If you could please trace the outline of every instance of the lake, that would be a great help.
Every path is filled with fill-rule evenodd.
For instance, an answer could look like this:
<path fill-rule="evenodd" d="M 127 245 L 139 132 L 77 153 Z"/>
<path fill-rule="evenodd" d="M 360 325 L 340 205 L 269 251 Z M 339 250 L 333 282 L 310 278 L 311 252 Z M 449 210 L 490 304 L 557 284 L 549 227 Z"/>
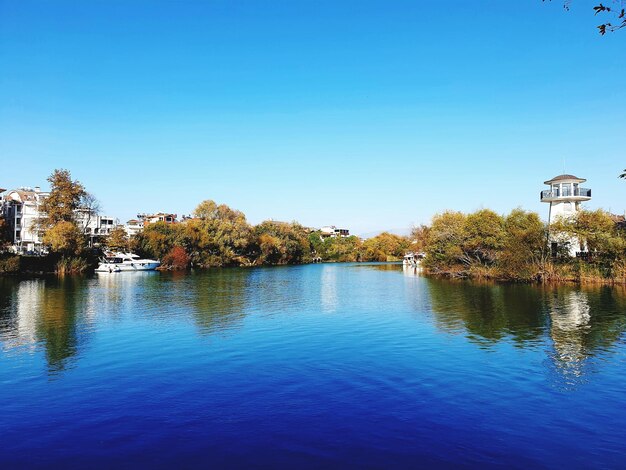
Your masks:
<path fill-rule="evenodd" d="M 40 467 L 91 468 L 192 468 L 355 468 L 427 467 L 446 468 L 617 468 L 626 466 L 626 297 L 625 288 L 480 284 L 429 278 L 393 264 L 322 264 L 316 265 L 245 269 L 219 269 L 198 273 L 118 273 L 93 276 L 20 280 L 0 278 L 0 464 L 1 468 Z"/>

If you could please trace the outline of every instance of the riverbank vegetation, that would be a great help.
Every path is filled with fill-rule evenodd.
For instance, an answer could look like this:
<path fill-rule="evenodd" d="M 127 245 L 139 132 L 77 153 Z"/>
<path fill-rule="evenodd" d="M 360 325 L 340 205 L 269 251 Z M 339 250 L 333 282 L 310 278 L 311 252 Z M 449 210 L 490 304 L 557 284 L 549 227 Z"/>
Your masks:
<path fill-rule="evenodd" d="M 458 278 L 473 278 L 512 281 L 563 281 L 586 282 L 626 282 L 626 231 L 606 211 L 580 211 L 570 218 L 561 220 L 549 227 L 541 221 L 538 214 L 516 209 L 504 217 L 486 208 L 469 214 L 449 211 L 435 216 L 422 241 L 426 256 L 423 264 L 429 273 Z M 587 249 L 575 257 L 569 255 L 569 240 L 579 240 Z M 555 251 L 548 242 L 554 239 L 556 235 L 561 241 Z"/>
<path fill-rule="evenodd" d="M 108 236 L 99 238 L 99 250 L 132 251 L 142 256 L 161 260 L 163 269 L 179 270 L 191 268 L 299 264 L 321 261 L 338 262 L 399 261 L 407 251 L 424 252 L 426 256 L 422 264 L 427 272 L 448 277 L 522 281 L 626 282 L 626 222 L 602 210 L 582 211 L 547 227 L 537 213 L 516 209 L 504 216 L 484 208 L 468 214 L 448 210 L 433 217 L 431 224 L 414 228 L 409 238 L 385 232 L 364 241 L 356 236 L 326 237 L 320 232 L 295 222 L 264 221 L 257 225 L 250 224 L 242 212 L 207 199 L 197 206 L 192 216 L 176 223 L 147 223 L 141 232 L 130 238 L 122 227 L 114 228 Z M 99 252 L 90 246 L 88 237 L 77 222 L 76 213 L 81 211 L 91 213 L 98 203 L 79 181 L 72 180 L 68 170 L 55 170 L 48 179 L 51 187 L 50 195 L 43 201 L 37 227 L 49 252 L 47 257 L 36 260 L 10 255 L 7 251 L 10 239 L 8 224 L 0 221 L 0 274 L 30 271 L 55 272 L 64 274 L 84 272 L 95 266 Z M 579 241 L 586 248 L 575 257 L 570 256 L 568 241 Z M 556 250 L 553 243 L 555 239 L 560 240 Z"/>
<path fill-rule="evenodd" d="M 164 269 L 182 268 L 186 259 L 188 267 L 201 268 L 232 266 L 281 265 L 309 263 L 317 260 L 341 262 L 400 260 L 410 245 L 409 238 L 385 233 L 365 241 L 355 236 L 322 238 L 321 232 L 306 227 L 296 222 L 281 222 L 269 220 L 254 226 L 248 223 L 244 214 L 225 205 L 206 200 L 199 204 L 191 218 L 176 224 L 167 224 L 163 222 L 148 224 L 141 233 L 126 242 L 128 248 L 144 256 L 162 260 Z M 109 236 L 108 246 L 112 248 L 125 242 L 121 235 Z"/>

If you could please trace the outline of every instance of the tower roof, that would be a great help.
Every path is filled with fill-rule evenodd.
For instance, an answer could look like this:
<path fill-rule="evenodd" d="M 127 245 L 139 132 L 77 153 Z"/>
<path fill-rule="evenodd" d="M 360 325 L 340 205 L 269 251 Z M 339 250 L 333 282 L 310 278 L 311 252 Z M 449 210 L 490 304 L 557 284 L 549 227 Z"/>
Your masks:
<path fill-rule="evenodd" d="M 544 182 L 544 184 L 551 184 L 555 182 L 566 181 L 572 181 L 576 182 L 581 183 L 586 181 L 586 179 L 576 177 L 576 176 L 569 174 L 563 174 L 554 177 L 551 179 Z"/>

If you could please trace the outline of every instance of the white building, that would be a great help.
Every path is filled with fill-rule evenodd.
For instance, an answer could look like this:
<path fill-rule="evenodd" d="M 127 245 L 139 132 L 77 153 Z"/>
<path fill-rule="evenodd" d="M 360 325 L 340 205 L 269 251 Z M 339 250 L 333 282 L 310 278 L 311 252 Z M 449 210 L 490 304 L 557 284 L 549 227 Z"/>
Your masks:
<path fill-rule="evenodd" d="M 39 208 L 44 199 L 50 194 L 41 191 L 39 187 L 33 188 L 22 188 L 9 191 L 3 198 L 3 211 L 6 222 L 7 221 L 12 233 L 13 250 L 19 253 L 30 253 L 35 254 L 45 252 L 41 239 L 41 235 L 37 227 L 37 222 L 40 213 Z"/>
<path fill-rule="evenodd" d="M 591 189 L 583 188 L 579 184 L 586 182 L 586 179 L 579 178 L 573 175 L 563 174 L 544 182 L 550 188 L 541 192 L 540 198 L 541 202 L 550 203 L 548 222 L 550 226 L 559 219 L 573 217 L 581 208 L 581 203 L 591 199 Z M 550 244 L 554 254 L 560 244 L 567 244 L 570 255 L 575 256 L 577 252 L 585 251 L 579 240 L 573 237 L 551 232 L 550 235 Z"/>
<path fill-rule="evenodd" d="M 341 238 L 349 237 L 349 229 L 344 229 L 338 228 L 335 226 L 324 226 L 320 228 L 320 235 L 322 239 L 330 238 L 343 237 Z"/>
<path fill-rule="evenodd" d="M 155 214 L 138 214 L 138 218 L 142 219 L 144 226 L 150 223 L 164 222 L 167 224 L 177 223 L 177 214 L 163 213 L 157 213 Z"/>
<path fill-rule="evenodd" d="M 42 233 L 38 230 L 37 223 L 41 215 L 40 206 L 49 194 L 48 192 L 42 192 L 39 187 L 33 188 L 22 188 L 9 191 L 5 194 L 0 202 L 0 210 L 8 224 L 12 233 L 12 250 L 20 254 L 43 254 L 47 251 L 42 242 Z M 108 235 L 117 225 L 116 219 L 109 216 L 101 216 L 94 212 L 87 209 L 77 209 L 75 213 L 75 220 L 80 230 L 89 237 L 89 246 L 97 244 L 100 237 Z"/>
<path fill-rule="evenodd" d="M 99 243 L 99 238 L 109 235 L 113 229 L 119 225 L 116 219 L 110 216 L 100 215 L 87 209 L 79 209 L 75 211 L 76 215 L 76 223 L 83 233 L 89 237 L 89 245 L 92 246 L 95 244 Z"/>
<path fill-rule="evenodd" d="M 129 237 L 132 237 L 136 235 L 142 231 L 144 227 L 144 222 L 141 220 L 135 219 L 134 219 L 127 221 L 128 222 L 124 225 L 124 229 Z"/>

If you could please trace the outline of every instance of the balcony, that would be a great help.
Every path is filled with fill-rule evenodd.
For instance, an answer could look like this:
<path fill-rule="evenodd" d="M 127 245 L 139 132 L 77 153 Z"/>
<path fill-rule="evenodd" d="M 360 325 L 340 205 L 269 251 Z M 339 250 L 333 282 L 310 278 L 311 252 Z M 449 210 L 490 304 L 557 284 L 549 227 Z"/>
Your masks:
<path fill-rule="evenodd" d="M 572 191 L 573 190 L 568 191 L 568 190 L 563 191 L 555 190 L 547 190 L 541 191 L 540 196 L 541 202 L 547 202 L 563 200 L 568 200 L 583 201 L 591 199 L 591 189 L 585 188 L 576 188 Z"/>

